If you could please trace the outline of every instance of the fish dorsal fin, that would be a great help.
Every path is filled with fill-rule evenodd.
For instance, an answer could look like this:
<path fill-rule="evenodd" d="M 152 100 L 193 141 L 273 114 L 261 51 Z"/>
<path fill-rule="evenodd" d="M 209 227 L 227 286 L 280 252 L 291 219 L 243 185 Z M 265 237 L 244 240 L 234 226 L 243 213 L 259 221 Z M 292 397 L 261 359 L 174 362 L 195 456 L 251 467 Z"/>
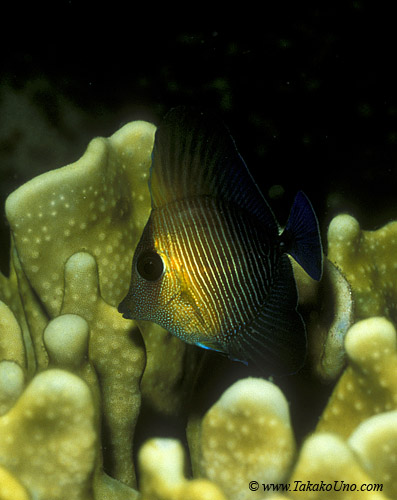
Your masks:
<path fill-rule="evenodd" d="M 152 201 L 152 207 L 156 208 L 178 200 L 187 199 L 199 196 L 208 196 L 234 203 L 258 217 L 271 230 L 278 231 L 277 221 L 254 181 L 237 149 L 233 140 L 225 126 L 211 114 L 194 111 L 184 107 L 172 108 L 156 131 L 150 182 Z"/>

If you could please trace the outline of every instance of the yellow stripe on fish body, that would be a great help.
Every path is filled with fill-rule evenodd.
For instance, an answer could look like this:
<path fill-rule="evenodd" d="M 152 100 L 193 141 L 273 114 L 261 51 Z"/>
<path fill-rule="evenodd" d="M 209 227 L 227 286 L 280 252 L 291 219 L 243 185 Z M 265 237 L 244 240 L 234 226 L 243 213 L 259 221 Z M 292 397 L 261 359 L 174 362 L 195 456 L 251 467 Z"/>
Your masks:
<path fill-rule="evenodd" d="M 276 219 L 255 183 L 225 128 L 211 117 L 203 114 L 192 114 L 182 107 L 169 112 L 156 133 L 149 184 L 152 202 L 152 211 L 133 258 L 130 290 L 118 308 L 125 318 L 153 321 L 188 343 L 224 352 L 231 358 L 256 365 L 266 373 L 293 372 L 302 367 L 306 354 L 306 337 L 304 324 L 297 310 L 297 293 L 291 265 L 285 253 L 291 254 L 314 279 L 321 279 L 322 251 L 317 220 L 309 201 L 302 192 L 297 194 L 284 232 L 280 236 Z"/>
<path fill-rule="evenodd" d="M 220 207 L 218 203 L 209 198 L 203 197 L 192 200 L 181 201 L 153 211 L 154 245 L 157 251 L 163 258 L 165 270 L 163 278 L 157 285 L 162 288 L 158 295 L 157 307 L 139 312 L 154 321 L 161 323 L 166 329 L 190 343 L 201 343 L 206 342 L 223 343 L 255 315 L 264 299 L 268 288 L 269 267 L 275 263 L 276 255 L 270 255 L 272 248 L 261 237 L 259 224 L 255 225 L 244 219 L 239 211 L 230 206 Z"/>

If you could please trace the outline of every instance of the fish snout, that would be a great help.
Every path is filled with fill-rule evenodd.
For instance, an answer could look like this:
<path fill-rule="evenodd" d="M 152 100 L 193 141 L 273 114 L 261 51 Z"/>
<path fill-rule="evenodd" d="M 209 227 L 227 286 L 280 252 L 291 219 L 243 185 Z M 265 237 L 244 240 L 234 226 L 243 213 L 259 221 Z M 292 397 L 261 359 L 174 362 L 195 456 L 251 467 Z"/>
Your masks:
<path fill-rule="evenodd" d="M 126 296 L 118 306 L 118 312 L 121 313 L 124 319 L 134 319 L 132 315 L 130 310 L 128 296 Z"/>

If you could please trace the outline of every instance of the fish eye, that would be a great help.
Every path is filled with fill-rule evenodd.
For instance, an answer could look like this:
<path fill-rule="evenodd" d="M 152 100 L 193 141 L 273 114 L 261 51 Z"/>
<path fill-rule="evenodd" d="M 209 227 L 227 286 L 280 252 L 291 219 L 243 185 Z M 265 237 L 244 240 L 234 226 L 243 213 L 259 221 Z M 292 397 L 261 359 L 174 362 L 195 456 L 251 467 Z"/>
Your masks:
<path fill-rule="evenodd" d="M 163 261 L 159 254 L 153 251 L 144 251 L 138 258 L 136 266 L 137 271 L 142 278 L 148 281 L 155 281 L 159 279 L 162 275 L 164 270 L 164 266 Z"/>

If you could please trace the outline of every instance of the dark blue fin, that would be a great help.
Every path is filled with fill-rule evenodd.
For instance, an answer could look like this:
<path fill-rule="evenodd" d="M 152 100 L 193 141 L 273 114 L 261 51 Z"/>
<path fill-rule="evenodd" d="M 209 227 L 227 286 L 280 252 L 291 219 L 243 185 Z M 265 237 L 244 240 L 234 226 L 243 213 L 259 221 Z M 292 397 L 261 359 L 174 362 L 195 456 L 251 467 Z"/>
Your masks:
<path fill-rule="evenodd" d="M 322 265 L 323 257 L 321 240 L 317 218 L 310 202 L 304 193 L 300 191 L 296 195 L 285 229 L 280 238 L 284 251 L 292 256 L 312 278 L 319 281 L 322 275 Z"/>
<path fill-rule="evenodd" d="M 277 375 L 295 373 L 303 366 L 307 352 L 305 326 L 300 314 L 296 310 L 298 297 L 291 264 L 286 254 L 282 255 L 279 262 L 272 285 L 265 303 L 262 307 L 258 316 L 229 342 L 226 347 L 230 358 L 253 364 L 267 374 Z"/>
<path fill-rule="evenodd" d="M 150 180 L 150 187 L 153 209 L 178 200 L 202 196 L 208 196 L 233 203 L 253 214 L 266 226 L 271 235 L 278 236 L 278 225 L 270 208 L 253 179 L 237 149 L 233 140 L 225 126 L 211 114 L 191 110 L 184 107 L 179 107 L 169 111 L 156 131 Z"/>

